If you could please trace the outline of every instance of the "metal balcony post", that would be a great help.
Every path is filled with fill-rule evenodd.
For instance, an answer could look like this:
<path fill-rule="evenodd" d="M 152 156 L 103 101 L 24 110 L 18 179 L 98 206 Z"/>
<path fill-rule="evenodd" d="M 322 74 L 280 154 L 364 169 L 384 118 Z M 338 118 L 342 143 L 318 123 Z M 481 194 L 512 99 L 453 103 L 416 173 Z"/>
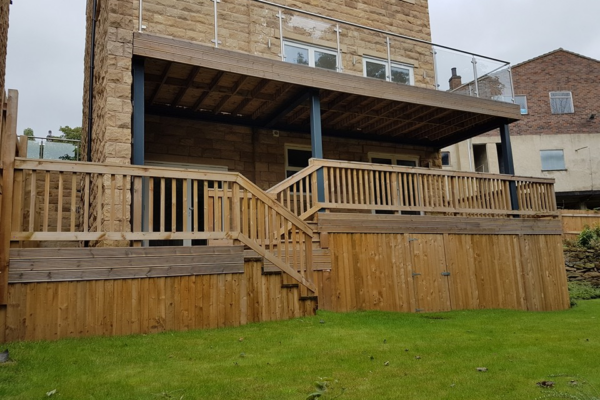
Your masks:
<path fill-rule="evenodd" d="M 511 142 L 510 139 L 510 133 L 509 129 L 508 124 L 504 124 L 500 126 L 500 132 L 502 153 L 503 165 L 503 169 L 500 173 L 511 175 L 515 175 L 514 166 Z M 515 181 L 510 181 L 509 186 L 511 205 L 512 210 L 519 210 L 519 206 Z"/>
<path fill-rule="evenodd" d="M 311 139 L 312 157 L 322 159 L 323 157 L 322 135 L 321 124 L 321 114 L 319 92 L 317 89 L 310 94 L 310 119 Z M 325 202 L 324 192 L 325 194 L 323 169 L 319 169 L 317 172 L 317 198 L 319 202 Z"/>

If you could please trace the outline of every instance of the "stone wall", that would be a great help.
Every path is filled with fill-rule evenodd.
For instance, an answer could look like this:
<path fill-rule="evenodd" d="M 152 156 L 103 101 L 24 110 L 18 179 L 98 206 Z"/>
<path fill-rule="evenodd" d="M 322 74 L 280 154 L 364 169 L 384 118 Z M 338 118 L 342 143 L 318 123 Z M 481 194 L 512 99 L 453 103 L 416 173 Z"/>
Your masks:
<path fill-rule="evenodd" d="M 567 275 L 569 281 L 586 281 L 597 287 L 600 287 L 600 248 L 592 249 L 583 249 L 579 247 L 570 246 L 565 248 L 564 252 L 565 256 L 565 263 Z"/>
<path fill-rule="evenodd" d="M 245 127 L 153 116 L 146 116 L 146 160 L 174 163 L 213 165 L 226 167 L 228 171 L 240 172 L 262 188 L 267 189 L 285 179 L 285 151 L 286 145 L 310 148 L 310 135 L 280 131 L 278 137 L 274 136 L 271 130 L 255 130 Z M 371 141 L 323 136 L 324 158 L 350 161 L 369 162 L 369 153 L 399 154 L 419 157 L 420 165 L 435 168 L 441 168 L 440 153 L 432 149 Z"/>
<path fill-rule="evenodd" d="M 0 0 L 0 99 L 2 99 L 3 95 L 6 90 L 5 83 L 5 75 L 6 66 L 7 46 L 8 35 L 9 19 L 9 12 L 10 0 Z"/>
<path fill-rule="evenodd" d="M 98 1 L 95 16 L 93 14 L 93 0 L 87 0 L 87 32 L 84 69 L 84 77 L 82 153 L 87 154 L 89 84 L 89 80 L 93 78 L 92 142 L 91 161 L 96 162 L 124 164 L 131 164 L 131 116 L 132 112 L 131 95 L 132 73 L 132 57 L 134 22 L 134 6 L 131 1 L 119 0 Z M 96 19 L 94 76 L 90 76 L 92 25 L 94 16 Z M 97 210 L 93 209 L 90 218 L 90 229 L 96 229 L 97 219 Z M 91 204 L 98 204 L 95 189 L 91 192 Z M 119 185 L 116 196 L 121 199 L 122 185 Z M 105 202 L 108 202 L 108 190 L 103 190 Z M 124 230 L 128 229 L 129 221 L 124 221 Z M 105 189 L 107 189 L 110 182 L 105 180 Z M 92 188 L 97 187 L 92 181 Z M 108 218 L 104 217 L 104 224 Z"/>

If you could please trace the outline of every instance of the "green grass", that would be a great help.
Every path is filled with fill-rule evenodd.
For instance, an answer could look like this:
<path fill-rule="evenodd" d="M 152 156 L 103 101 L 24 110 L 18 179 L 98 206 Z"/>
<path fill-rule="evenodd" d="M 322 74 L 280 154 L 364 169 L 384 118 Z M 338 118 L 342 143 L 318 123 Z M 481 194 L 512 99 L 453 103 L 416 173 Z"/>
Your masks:
<path fill-rule="evenodd" d="M 279 322 L 255 324 L 239 328 L 110 338 L 95 338 L 49 342 L 12 343 L 8 345 L 13 362 L 0 366 L 0 399 L 43 399 L 49 391 L 56 389 L 53 399 L 303 399 L 316 391 L 315 381 L 328 382 L 329 388 L 320 399 L 430 399 L 530 399 L 543 398 L 563 392 L 575 395 L 577 399 L 594 399 L 600 389 L 600 300 L 588 300 L 567 311 L 539 313 L 498 310 L 461 311 L 438 314 L 409 314 L 374 312 L 362 312 L 343 314 L 320 312 L 314 317 Z M 539 388 L 536 383 L 545 380 L 555 381 L 554 389 Z M 487 367 L 488 372 L 477 372 L 476 367 Z M 573 379 L 579 383 L 574 386 L 569 384 Z"/>

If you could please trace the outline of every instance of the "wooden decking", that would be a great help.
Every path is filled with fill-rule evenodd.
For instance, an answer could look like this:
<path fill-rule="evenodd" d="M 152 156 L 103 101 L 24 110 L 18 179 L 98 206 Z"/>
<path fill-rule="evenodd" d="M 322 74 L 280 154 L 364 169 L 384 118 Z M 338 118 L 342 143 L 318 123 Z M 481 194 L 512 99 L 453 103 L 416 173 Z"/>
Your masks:
<path fill-rule="evenodd" d="M 561 229 L 551 180 L 476 174 L 320 160 L 266 193 L 237 173 L 55 161 L 37 161 L 15 158 L 16 142 L 8 143 L 14 152 L 3 151 L 2 252 L 3 260 L 0 313 L 0 341 L 52 339 L 98 335 L 111 335 L 232 326 L 258 321 L 277 320 L 313 314 L 316 307 L 337 311 L 372 309 L 411 312 L 495 307 L 542 311 L 569 307 L 561 244 Z M 510 184 L 517 185 L 518 209 L 512 208 L 507 192 Z M 323 172 L 323 193 L 317 192 L 319 173 Z"/>

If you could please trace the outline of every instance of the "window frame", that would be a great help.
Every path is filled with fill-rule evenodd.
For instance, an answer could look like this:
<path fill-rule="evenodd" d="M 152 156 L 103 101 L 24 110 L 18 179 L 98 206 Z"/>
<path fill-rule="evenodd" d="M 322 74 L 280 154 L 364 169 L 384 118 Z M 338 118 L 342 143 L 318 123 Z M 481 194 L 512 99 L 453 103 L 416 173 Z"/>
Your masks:
<path fill-rule="evenodd" d="M 442 163 L 442 167 L 451 167 L 451 159 L 452 159 L 450 151 L 441 151 L 440 154 L 441 161 Z M 448 158 L 448 163 L 446 164 L 444 164 L 443 159 L 444 154 L 447 154 Z"/>
<path fill-rule="evenodd" d="M 309 67 L 332 71 L 340 71 L 340 63 L 338 51 L 334 49 L 296 41 L 284 39 L 283 42 L 283 61 L 286 62 L 297 65 L 305 65 L 291 62 L 286 60 L 286 45 L 297 47 L 307 50 L 308 54 L 308 65 Z M 336 60 L 336 65 L 335 69 L 329 69 L 315 66 L 315 57 L 314 52 L 317 51 L 334 56 Z"/>
<path fill-rule="evenodd" d="M 387 60 L 374 57 L 367 56 L 363 56 L 363 76 L 368 78 L 381 80 L 379 78 L 371 77 L 367 76 L 367 62 L 369 62 L 385 66 L 386 76 L 385 81 L 389 82 L 393 82 L 391 78 L 391 73 L 390 64 Z M 409 73 L 409 83 L 406 85 L 414 86 L 414 65 L 391 61 L 391 68 L 400 68 L 407 69 Z M 393 83 L 403 84 L 398 82 Z"/>
<path fill-rule="evenodd" d="M 541 171 L 543 172 L 560 171 L 565 171 L 567 170 L 564 156 L 564 149 L 543 149 L 539 151 L 541 152 L 540 153 Z M 560 151 L 562 155 L 562 168 L 551 168 L 553 169 L 544 168 L 544 160 L 542 156 L 543 152 L 557 152 Z"/>
<path fill-rule="evenodd" d="M 571 114 L 575 114 L 574 107 L 573 96 L 571 91 L 550 91 L 549 96 L 551 112 L 554 115 Z M 563 112 L 560 110 L 555 111 L 553 104 L 553 100 L 557 99 L 561 99 L 563 98 L 569 100 L 570 110 Z M 568 96 L 564 95 L 563 97 L 558 94 L 567 94 L 568 92 Z"/>
<path fill-rule="evenodd" d="M 409 166 L 403 166 L 404 167 L 411 168 L 420 167 L 420 158 L 418 155 L 410 154 L 406 154 L 398 153 L 400 154 L 390 153 L 386 153 L 368 152 L 369 163 L 377 164 L 371 160 L 374 158 L 378 158 L 389 159 L 392 161 L 392 166 L 401 166 L 397 164 L 397 160 L 408 161 L 413 161 L 417 164 L 413 167 Z M 380 164 L 383 165 L 388 165 L 386 164 Z"/>
<path fill-rule="evenodd" d="M 284 153 L 285 162 L 284 169 L 285 167 L 284 174 L 286 180 L 288 177 L 288 171 L 293 172 L 293 174 L 289 175 L 290 177 L 307 167 L 301 167 L 289 166 L 289 159 L 288 150 L 293 150 L 308 151 L 311 155 L 312 159 L 312 147 L 307 145 L 289 144 L 284 144 L 285 154 Z"/>

